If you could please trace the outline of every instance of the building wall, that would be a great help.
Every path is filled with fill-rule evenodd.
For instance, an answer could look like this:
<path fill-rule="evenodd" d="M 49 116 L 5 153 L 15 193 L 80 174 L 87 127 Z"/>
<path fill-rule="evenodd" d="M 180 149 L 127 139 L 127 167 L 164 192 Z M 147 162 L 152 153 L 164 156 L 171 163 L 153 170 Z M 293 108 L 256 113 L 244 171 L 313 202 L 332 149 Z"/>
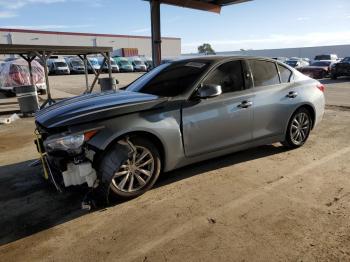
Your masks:
<path fill-rule="evenodd" d="M 41 45 L 88 46 L 95 46 L 93 45 L 102 46 L 113 47 L 113 49 L 126 48 L 137 48 L 139 52 L 139 55 L 151 56 L 151 37 L 121 35 L 99 34 L 71 33 L 65 32 L 54 32 L 31 30 L 1 29 L 0 27 L 0 44 L 9 44 L 12 40 L 12 44 Z M 162 40 L 162 57 L 175 57 L 181 54 L 181 38 L 164 37 Z"/>
<path fill-rule="evenodd" d="M 293 48 L 277 49 L 255 50 L 238 51 L 224 52 L 218 52 L 217 55 L 247 55 L 251 56 L 274 57 L 297 57 L 308 58 L 313 59 L 316 55 L 325 54 L 336 54 L 340 57 L 350 56 L 350 45 L 337 45 L 333 46 L 325 46 L 309 47 Z"/>

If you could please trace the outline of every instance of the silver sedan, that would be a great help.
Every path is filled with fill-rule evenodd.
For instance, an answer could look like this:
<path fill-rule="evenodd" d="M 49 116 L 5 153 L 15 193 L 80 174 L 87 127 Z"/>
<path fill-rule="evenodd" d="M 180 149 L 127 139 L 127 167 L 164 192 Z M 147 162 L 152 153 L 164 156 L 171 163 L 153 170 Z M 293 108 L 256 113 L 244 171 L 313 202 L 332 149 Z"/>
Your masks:
<path fill-rule="evenodd" d="M 42 143 L 49 160 L 49 167 L 56 170 L 56 180 L 66 187 L 87 182 L 89 186 L 100 188 L 100 192 L 107 195 L 111 193 L 122 198 L 130 198 L 140 195 L 152 187 L 161 172 L 166 172 L 196 162 L 261 145 L 278 142 L 291 148 L 301 147 L 307 140 L 311 131 L 323 118 L 325 104 L 324 87 L 321 83 L 302 74 L 289 66 L 274 60 L 256 57 L 222 57 L 214 56 L 188 59 L 163 64 L 142 76 L 123 90 L 98 94 L 88 94 L 58 103 L 39 112 L 36 117 L 37 128 L 41 135 Z"/>

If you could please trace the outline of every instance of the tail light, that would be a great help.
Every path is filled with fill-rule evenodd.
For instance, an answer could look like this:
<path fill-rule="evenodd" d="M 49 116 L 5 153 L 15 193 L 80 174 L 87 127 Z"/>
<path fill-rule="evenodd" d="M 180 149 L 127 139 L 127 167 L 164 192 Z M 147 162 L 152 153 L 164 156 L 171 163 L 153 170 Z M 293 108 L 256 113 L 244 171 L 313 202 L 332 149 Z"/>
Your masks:
<path fill-rule="evenodd" d="M 325 90 L 325 86 L 323 84 L 319 83 L 315 86 L 321 91 L 324 92 Z"/>

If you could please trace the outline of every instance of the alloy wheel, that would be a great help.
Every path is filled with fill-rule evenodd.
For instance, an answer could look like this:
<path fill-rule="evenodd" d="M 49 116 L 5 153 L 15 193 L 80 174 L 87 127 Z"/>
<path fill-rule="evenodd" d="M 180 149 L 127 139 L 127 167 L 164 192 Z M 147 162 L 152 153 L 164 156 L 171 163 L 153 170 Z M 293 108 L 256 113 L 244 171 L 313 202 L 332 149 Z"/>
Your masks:
<path fill-rule="evenodd" d="M 310 131 L 310 126 L 311 122 L 309 116 L 309 115 L 304 112 L 301 112 L 297 114 L 293 118 L 290 130 L 290 136 L 292 141 L 295 145 L 299 145 L 303 144 L 306 140 Z"/>
<path fill-rule="evenodd" d="M 112 186 L 121 191 L 130 193 L 137 191 L 141 189 L 148 183 L 151 178 L 154 171 L 155 165 L 155 160 L 150 150 L 143 146 L 133 145 L 133 152 L 129 156 L 129 157 L 120 167 L 115 173 L 112 182 L 111 186 Z"/>

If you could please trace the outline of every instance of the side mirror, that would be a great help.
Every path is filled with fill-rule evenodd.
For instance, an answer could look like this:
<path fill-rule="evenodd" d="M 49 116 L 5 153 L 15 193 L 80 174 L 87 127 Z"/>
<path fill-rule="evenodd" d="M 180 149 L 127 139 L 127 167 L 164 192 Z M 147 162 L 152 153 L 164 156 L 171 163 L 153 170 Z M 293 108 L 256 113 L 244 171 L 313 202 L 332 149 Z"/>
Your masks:
<path fill-rule="evenodd" d="M 210 98 L 218 96 L 222 94 L 222 89 L 220 85 L 210 84 L 205 84 L 207 85 L 202 85 L 197 92 L 197 97 L 202 99 L 206 98 Z"/>

